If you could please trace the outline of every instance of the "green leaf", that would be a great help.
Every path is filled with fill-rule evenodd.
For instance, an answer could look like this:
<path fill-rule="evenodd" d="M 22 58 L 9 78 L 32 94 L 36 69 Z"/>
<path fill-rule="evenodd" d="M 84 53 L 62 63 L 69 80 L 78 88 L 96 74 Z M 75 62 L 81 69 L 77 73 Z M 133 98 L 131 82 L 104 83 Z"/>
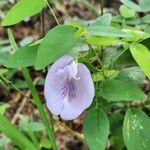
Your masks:
<path fill-rule="evenodd" d="M 19 128 L 24 131 L 28 131 L 29 129 L 33 132 L 38 132 L 45 131 L 45 127 L 43 123 L 41 122 L 35 122 L 28 117 L 22 116 L 20 118 L 19 124 Z"/>
<path fill-rule="evenodd" d="M 128 109 L 125 116 L 123 126 L 123 133 L 124 141 L 128 150 L 149 150 L 150 148 L 150 135 L 149 137 L 150 129 L 150 120 L 148 116 L 145 113 L 138 109 L 132 108 L 130 109 Z"/>
<path fill-rule="evenodd" d="M 51 149 L 52 147 L 51 143 L 50 142 L 47 138 L 42 138 L 40 142 L 40 148 L 42 148 Z"/>
<path fill-rule="evenodd" d="M 150 15 L 147 15 L 142 18 L 142 22 L 145 23 L 150 24 Z"/>
<path fill-rule="evenodd" d="M 139 89 L 141 88 L 134 87 L 132 84 L 124 82 L 120 80 L 112 79 L 107 79 L 109 80 L 105 80 L 101 82 L 100 87 L 100 95 L 105 99 L 109 101 L 132 101 L 141 100 L 145 98 L 147 96 Z"/>
<path fill-rule="evenodd" d="M 45 68 L 45 67 L 53 62 L 68 52 L 74 47 L 78 40 L 75 36 L 76 30 L 76 29 L 70 26 L 64 25 L 61 25 L 57 26 L 48 32 L 48 33 L 44 39 L 39 47 L 37 54 L 36 63 L 35 62 L 35 67 L 37 70 Z"/>
<path fill-rule="evenodd" d="M 107 26 L 90 26 L 86 28 L 89 35 L 94 36 L 104 36 L 109 37 L 107 36 L 114 37 L 128 37 L 128 34 L 116 28 Z"/>
<path fill-rule="evenodd" d="M 141 8 L 141 9 L 143 12 L 147 12 L 150 11 L 150 1 L 148 0 L 140 0 L 139 4 Z"/>
<path fill-rule="evenodd" d="M 104 37 L 92 36 L 94 37 L 89 37 L 87 38 L 87 42 L 92 45 L 101 46 L 109 46 L 114 45 L 121 42 L 120 41 L 118 38 L 112 37 Z"/>
<path fill-rule="evenodd" d="M 112 68 L 113 67 L 121 68 L 127 66 L 132 66 L 136 64 L 129 50 L 125 50 L 121 47 L 115 48 L 117 47 L 113 47 L 105 49 L 105 51 L 103 51 L 102 56 L 102 61 L 105 66 L 108 66 Z"/>
<path fill-rule="evenodd" d="M 4 103 L 0 103 L 0 114 L 2 114 L 3 115 L 8 107 L 9 107 L 9 105 Z"/>
<path fill-rule="evenodd" d="M 0 65 L 3 65 L 6 60 L 8 59 L 9 55 L 5 53 L 0 53 Z"/>
<path fill-rule="evenodd" d="M 45 6 L 45 4 L 46 4 L 44 0 L 19 0 L 10 10 L 6 15 L 6 16 L 2 22 L 2 26 L 8 26 L 18 23 L 23 20 L 27 17 L 32 16 L 36 14 L 42 10 Z"/>
<path fill-rule="evenodd" d="M 136 61 L 137 63 L 141 68 L 148 78 L 150 79 L 150 50 L 149 52 L 148 48 L 141 44 L 137 43 L 135 44 L 131 44 L 130 46 L 130 50 L 132 54 L 132 55 Z"/>
<path fill-rule="evenodd" d="M 30 142 L 29 139 L 20 132 L 16 129 L 18 128 L 13 127 L 15 126 L 11 124 L 7 118 L 0 114 L 0 131 L 10 138 L 12 141 L 22 149 L 26 148 L 27 149 L 32 150 L 30 149 L 35 150 L 37 150 L 35 146 L 34 147 L 33 143 Z"/>
<path fill-rule="evenodd" d="M 150 24 L 146 24 L 148 25 L 145 25 L 144 32 L 145 30 L 145 32 L 150 34 Z"/>
<path fill-rule="evenodd" d="M 6 61 L 5 61 L 4 65 L 9 68 L 17 68 L 24 67 L 33 66 L 35 64 L 35 60 L 36 58 L 37 52 L 39 45 L 37 44 L 38 45 L 30 46 L 23 47 L 17 50 L 14 54 L 10 55 Z"/>
<path fill-rule="evenodd" d="M 128 0 L 120 0 L 124 5 L 135 11 L 140 12 L 141 10 L 140 6 L 133 2 L 134 1 Z"/>
<path fill-rule="evenodd" d="M 94 21 L 90 26 L 109 26 L 111 21 L 112 15 L 109 13 L 104 14 L 103 16 L 101 16 Z"/>
<path fill-rule="evenodd" d="M 89 111 L 85 119 L 84 120 L 83 126 L 83 130 L 86 141 L 88 145 L 91 150 L 104 150 L 106 145 L 107 140 L 109 133 L 109 122 L 107 116 L 102 110 L 98 109 L 93 109 Z"/>
<path fill-rule="evenodd" d="M 135 11 L 129 8 L 124 5 L 121 5 L 119 10 L 121 15 L 125 18 L 131 18 L 135 16 Z"/>
<path fill-rule="evenodd" d="M 135 41 L 133 42 L 138 41 L 144 40 L 150 37 L 150 34 L 147 33 L 133 28 L 129 29 L 125 29 L 121 30 L 129 34 L 129 37 L 122 39 L 125 41 Z"/>
<path fill-rule="evenodd" d="M 126 68 L 121 70 L 118 74 L 117 79 L 127 82 L 128 82 L 134 85 L 141 85 L 146 77 L 145 76 L 145 75 L 141 69 L 142 68 L 136 67 L 129 67 L 131 68 Z"/>
<path fill-rule="evenodd" d="M 122 23 L 130 25 L 137 25 L 141 23 L 141 22 L 140 18 L 132 17 L 134 18 L 126 18 L 126 19 L 119 15 L 116 15 L 118 16 L 115 16 L 112 18 L 112 22 Z"/>
<path fill-rule="evenodd" d="M 92 74 L 92 78 L 94 82 L 98 82 L 104 80 L 105 80 L 105 78 L 104 74 L 105 72 L 105 75 L 109 78 L 113 78 L 117 76 L 118 72 L 117 70 L 105 70 L 103 73 L 102 71 L 98 72 Z"/>

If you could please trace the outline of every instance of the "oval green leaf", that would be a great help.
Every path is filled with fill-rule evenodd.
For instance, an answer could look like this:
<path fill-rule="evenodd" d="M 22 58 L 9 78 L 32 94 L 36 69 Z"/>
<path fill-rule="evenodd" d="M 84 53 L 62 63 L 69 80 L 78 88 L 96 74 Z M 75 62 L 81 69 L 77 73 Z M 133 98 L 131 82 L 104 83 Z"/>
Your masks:
<path fill-rule="evenodd" d="M 140 6 L 132 1 L 130 0 L 120 0 L 124 5 L 135 11 L 140 12 L 141 10 Z"/>
<path fill-rule="evenodd" d="M 76 30 L 76 29 L 70 26 L 64 25 L 60 25 L 53 28 L 53 29 L 49 31 L 41 43 L 38 50 L 37 55 L 35 66 L 36 69 L 39 70 L 44 68 L 62 56 L 68 52 L 74 47 L 78 40 L 75 36 Z"/>
<path fill-rule="evenodd" d="M 138 109 L 132 108 L 127 111 L 124 119 L 123 128 L 123 135 L 124 141 L 128 150 L 149 150 L 150 148 L 150 135 L 149 137 L 150 129 L 150 120 L 148 116 L 145 113 Z"/>
<path fill-rule="evenodd" d="M 109 123 L 106 113 L 99 109 L 93 109 L 89 111 L 85 119 L 84 120 L 83 126 L 83 130 L 86 141 L 88 145 L 91 150 L 104 150 L 106 145 L 107 140 L 109 133 Z"/>
<path fill-rule="evenodd" d="M 141 8 L 142 11 L 145 12 L 149 12 L 150 10 L 150 1 L 148 0 L 140 0 L 139 4 Z"/>
<path fill-rule="evenodd" d="M 105 80 L 101 82 L 100 87 L 100 95 L 105 99 L 109 101 L 134 101 L 143 99 L 147 96 L 139 89 L 141 88 L 136 87 L 135 88 L 132 84 L 124 82 L 120 80 L 112 79 L 107 79 L 109 80 Z"/>
<path fill-rule="evenodd" d="M 37 49 L 38 51 L 39 44 L 32 46 L 26 46 L 18 49 L 14 54 L 10 55 L 6 61 L 5 60 L 4 66 L 6 66 L 8 68 L 20 68 L 32 66 L 35 64 L 35 60 L 37 53 Z"/>
<path fill-rule="evenodd" d="M 122 31 L 116 28 L 108 26 L 90 26 L 86 28 L 89 35 L 94 36 L 102 36 L 109 37 L 107 36 L 112 37 L 128 37 L 128 33 Z"/>
<path fill-rule="evenodd" d="M 142 22 L 145 23 L 150 24 L 150 15 L 147 15 L 142 18 Z"/>
<path fill-rule="evenodd" d="M 135 16 L 135 11 L 129 8 L 124 5 L 121 5 L 119 10 L 121 15 L 125 18 L 131 18 Z"/>
<path fill-rule="evenodd" d="M 150 50 L 149 52 L 148 48 L 141 44 L 138 43 L 130 45 L 130 50 L 132 55 L 137 63 L 141 68 L 147 77 L 150 79 Z"/>
<path fill-rule="evenodd" d="M 141 85 L 145 79 L 146 77 L 144 73 L 141 69 L 141 68 L 135 66 L 135 67 L 126 68 L 121 70 L 118 74 L 117 79 L 127 82 L 128 82 L 134 85 Z"/>
<path fill-rule="evenodd" d="M 46 3 L 45 0 L 19 0 L 8 12 L 5 17 L 3 21 L 2 22 L 2 26 L 8 26 L 18 23 L 26 18 L 34 15 L 38 13 L 44 8 Z"/>

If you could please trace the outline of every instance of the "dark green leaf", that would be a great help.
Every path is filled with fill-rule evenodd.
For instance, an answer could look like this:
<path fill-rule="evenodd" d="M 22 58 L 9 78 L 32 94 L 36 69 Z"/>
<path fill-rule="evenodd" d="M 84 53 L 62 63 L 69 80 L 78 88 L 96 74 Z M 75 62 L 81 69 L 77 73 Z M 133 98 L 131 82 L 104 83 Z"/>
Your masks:
<path fill-rule="evenodd" d="M 74 47 L 78 40 L 75 36 L 76 30 L 76 29 L 70 26 L 64 25 L 59 25 L 61 26 L 57 26 L 48 32 L 48 33 L 44 39 L 39 47 L 36 60 L 35 67 L 37 70 L 45 68 L 45 67 L 53 62 L 68 52 Z"/>
<path fill-rule="evenodd" d="M 126 82 L 132 83 L 134 85 L 141 85 L 146 77 L 145 76 L 145 75 L 142 70 L 138 67 L 129 67 L 131 68 L 126 68 L 121 70 L 118 74 L 117 79 L 119 79 Z"/>
<path fill-rule="evenodd" d="M 109 122 L 107 116 L 102 110 L 98 109 L 93 109 L 89 111 L 84 121 L 83 126 L 84 134 L 86 141 L 88 145 L 91 150 L 104 150 L 106 145 L 107 140 L 109 133 Z"/>
<path fill-rule="evenodd" d="M 100 87 L 100 95 L 105 99 L 109 101 L 134 101 L 143 99 L 147 96 L 139 89 L 141 88 L 134 87 L 132 84 L 128 83 L 118 80 L 112 79 L 107 79 L 109 80 L 105 80 L 101 82 Z"/>
<path fill-rule="evenodd" d="M 149 137 L 150 129 L 150 120 L 148 116 L 145 113 L 138 109 L 132 108 L 126 112 L 126 114 L 124 120 L 123 129 L 123 133 L 124 141 L 128 150 L 149 150 L 150 148 L 150 135 Z"/>

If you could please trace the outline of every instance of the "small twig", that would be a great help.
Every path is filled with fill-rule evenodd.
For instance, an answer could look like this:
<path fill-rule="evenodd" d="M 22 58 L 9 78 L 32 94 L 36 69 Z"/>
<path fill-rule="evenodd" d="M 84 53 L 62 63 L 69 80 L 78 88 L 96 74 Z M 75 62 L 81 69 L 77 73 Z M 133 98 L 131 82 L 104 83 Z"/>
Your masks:
<path fill-rule="evenodd" d="M 55 14 L 48 1 L 46 0 L 45 1 L 49 9 L 55 20 L 58 25 L 60 25 L 60 24 Z"/>
<path fill-rule="evenodd" d="M 31 98 L 29 97 L 25 94 L 23 93 L 25 92 L 23 92 L 18 88 L 10 81 L 2 75 L 0 75 L 0 79 L 7 85 L 9 85 L 23 96 L 29 99 Z"/>
<path fill-rule="evenodd" d="M 45 22 L 44 9 L 43 9 L 41 13 L 41 17 L 40 15 L 41 21 L 41 25 L 42 33 L 42 37 L 46 36 L 45 35 Z"/>
<path fill-rule="evenodd" d="M 57 125 L 62 127 L 66 130 L 70 132 L 72 136 L 76 137 L 81 141 L 84 143 L 85 143 L 84 139 L 82 135 L 75 131 L 74 131 L 64 123 L 58 120 L 53 118 L 54 121 Z"/>
<path fill-rule="evenodd" d="M 101 11 L 101 15 L 103 15 L 104 11 L 104 0 L 100 0 L 101 4 L 100 5 Z"/>

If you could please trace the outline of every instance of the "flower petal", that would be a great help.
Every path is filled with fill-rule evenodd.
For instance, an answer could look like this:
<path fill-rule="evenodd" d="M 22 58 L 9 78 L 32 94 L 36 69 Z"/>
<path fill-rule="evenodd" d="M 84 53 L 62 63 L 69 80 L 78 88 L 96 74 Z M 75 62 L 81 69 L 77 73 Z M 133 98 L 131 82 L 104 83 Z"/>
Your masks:
<path fill-rule="evenodd" d="M 68 56 L 64 56 L 56 61 L 51 67 L 48 72 L 48 73 L 46 77 L 44 88 L 44 94 L 46 99 L 46 103 L 48 108 L 53 114 L 58 115 L 60 114 L 63 104 L 63 101 L 60 93 L 59 92 L 59 86 L 60 88 L 65 80 L 66 80 L 67 76 L 65 74 L 67 73 L 63 71 L 63 68 L 68 65 L 73 61 L 73 59 L 72 57 L 67 55 Z M 57 71 L 60 70 L 59 72 Z M 62 68 L 62 72 L 61 70 Z"/>
<path fill-rule="evenodd" d="M 84 110 L 90 106 L 93 100 L 94 96 L 94 85 L 91 76 L 90 72 L 87 67 L 83 64 L 79 63 L 78 66 L 78 73 L 77 77 L 81 78 L 78 80 L 74 80 L 75 91 L 76 93 L 76 97 L 77 98 L 73 99 L 66 104 L 64 106 L 60 115 L 65 120 L 70 120 L 74 119 L 80 115 Z"/>

